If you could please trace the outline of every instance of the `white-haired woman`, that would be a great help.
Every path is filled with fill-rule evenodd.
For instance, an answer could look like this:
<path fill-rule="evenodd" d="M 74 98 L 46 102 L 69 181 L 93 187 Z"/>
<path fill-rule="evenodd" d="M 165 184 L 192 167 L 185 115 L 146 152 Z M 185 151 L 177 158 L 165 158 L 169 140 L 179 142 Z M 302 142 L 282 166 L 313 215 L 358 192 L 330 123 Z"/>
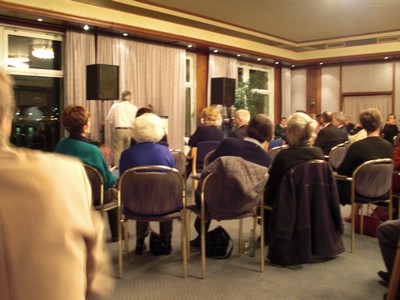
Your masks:
<path fill-rule="evenodd" d="M 147 165 L 158 165 L 171 167 L 175 167 L 173 156 L 166 145 L 158 143 L 163 137 L 165 133 L 161 118 L 154 114 L 150 113 L 146 113 L 136 118 L 133 123 L 132 136 L 137 143 L 123 152 L 121 155 L 119 166 L 121 175 L 129 168 Z M 145 248 L 145 237 L 149 235 L 149 226 L 148 222 L 136 222 L 136 231 L 137 239 L 135 253 L 140 256 Z M 171 245 L 172 231 L 172 221 L 168 221 L 166 222 L 160 222 L 160 234 L 163 240 L 163 254 L 168 255 L 171 253 L 172 249 Z"/>
<path fill-rule="evenodd" d="M 324 155 L 321 148 L 312 146 L 311 143 L 315 137 L 318 124 L 308 115 L 302 112 L 296 112 L 289 117 L 287 121 L 287 136 L 288 148 L 281 150 L 274 159 L 271 168 L 269 172 L 270 176 L 266 187 L 265 198 L 266 203 L 273 205 L 275 197 L 277 197 L 281 181 L 286 172 L 298 164 L 315 159 L 324 159 Z M 265 225 L 269 226 L 269 216 L 268 211 L 266 211 L 265 220 Z M 269 230 L 265 230 L 266 235 Z M 268 241 L 267 236 L 266 237 L 265 241 Z"/>

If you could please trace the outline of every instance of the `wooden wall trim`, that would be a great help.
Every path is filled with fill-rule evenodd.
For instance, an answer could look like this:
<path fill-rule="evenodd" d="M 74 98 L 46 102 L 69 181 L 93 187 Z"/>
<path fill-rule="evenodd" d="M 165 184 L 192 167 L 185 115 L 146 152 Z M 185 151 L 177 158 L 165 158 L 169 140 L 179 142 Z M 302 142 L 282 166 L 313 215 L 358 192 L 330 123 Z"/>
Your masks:
<path fill-rule="evenodd" d="M 342 98 L 344 97 L 361 96 L 367 96 L 384 95 L 392 95 L 393 93 L 393 91 L 376 91 L 374 92 L 348 92 L 342 93 Z"/>
<path fill-rule="evenodd" d="M 321 67 L 317 68 L 308 68 L 306 71 L 306 76 L 307 80 L 306 85 L 306 109 L 307 113 L 312 113 L 317 114 L 321 113 Z"/>
<path fill-rule="evenodd" d="M 200 125 L 200 120 L 202 111 L 207 105 L 207 101 L 208 69 L 208 64 L 209 56 L 206 54 L 197 54 L 197 92 L 196 90 L 197 99 L 196 104 L 197 102 L 196 113 L 197 125 Z"/>

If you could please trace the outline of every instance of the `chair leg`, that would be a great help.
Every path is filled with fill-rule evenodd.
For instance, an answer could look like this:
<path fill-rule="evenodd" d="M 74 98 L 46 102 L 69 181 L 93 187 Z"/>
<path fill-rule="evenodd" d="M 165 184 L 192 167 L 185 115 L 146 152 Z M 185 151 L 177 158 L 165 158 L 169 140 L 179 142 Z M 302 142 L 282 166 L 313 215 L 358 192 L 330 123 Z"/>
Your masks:
<path fill-rule="evenodd" d="M 121 280 L 123 276 L 123 267 L 122 240 L 122 226 L 123 222 L 120 209 L 119 207 L 118 218 L 118 267 L 119 269 L 118 276 Z"/>
<path fill-rule="evenodd" d="M 351 253 L 354 253 L 355 247 L 355 206 L 353 202 L 351 205 L 351 239 Z"/>
<path fill-rule="evenodd" d="M 187 236 L 187 230 L 186 219 L 186 215 L 187 213 L 185 208 L 183 212 L 182 211 L 182 215 L 181 234 L 181 246 L 182 250 L 183 268 L 183 277 L 186 278 L 187 278 L 187 240 L 186 242 Z"/>
<path fill-rule="evenodd" d="M 125 241 L 124 239 L 125 249 L 126 257 L 129 257 L 129 244 L 128 227 L 128 219 L 127 219 L 123 221 L 122 221 L 124 225 L 124 229 Z"/>
<path fill-rule="evenodd" d="M 201 278 L 204 279 L 205 279 L 206 271 L 206 246 L 205 248 L 206 240 L 205 223 L 205 219 L 204 215 L 201 215 Z"/>
<path fill-rule="evenodd" d="M 390 280 L 387 297 L 386 299 L 389 300 L 395 300 L 398 293 L 398 287 L 400 280 L 400 244 L 398 244 L 398 248 L 397 249 L 394 263 Z"/>
<path fill-rule="evenodd" d="M 186 243 L 187 250 L 187 260 L 189 260 L 191 255 L 190 243 L 191 239 L 191 231 L 190 227 L 191 221 L 191 211 L 189 210 L 187 210 L 186 216 L 187 218 L 186 225 L 187 229 L 186 227 L 187 236 L 186 238 L 187 244 Z"/>
<path fill-rule="evenodd" d="M 243 230 L 243 220 L 241 219 L 239 219 L 239 228 L 238 245 L 238 256 L 241 256 L 242 252 L 241 249 L 242 251 L 242 246 Z"/>
<path fill-rule="evenodd" d="M 261 267 L 260 265 L 261 271 L 262 272 L 264 272 L 265 266 L 265 244 L 264 231 L 266 230 L 264 226 L 264 210 L 261 206 L 260 211 L 260 243 L 261 241 L 260 250 L 260 261 Z"/>
<path fill-rule="evenodd" d="M 360 205 L 356 205 L 356 207 L 360 206 L 360 234 L 363 235 L 364 221 L 364 205 L 362 204 Z M 369 204 L 367 204 L 367 211 L 369 207 Z"/>

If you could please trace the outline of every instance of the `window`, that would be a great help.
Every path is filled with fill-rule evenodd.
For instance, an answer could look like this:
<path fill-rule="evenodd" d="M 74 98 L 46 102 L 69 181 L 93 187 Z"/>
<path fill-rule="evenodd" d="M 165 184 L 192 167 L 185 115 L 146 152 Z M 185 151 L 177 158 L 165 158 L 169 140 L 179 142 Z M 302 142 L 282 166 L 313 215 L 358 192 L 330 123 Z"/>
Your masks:
<path fill-rule="evenodd" d="M 0 40 L 5 45 L 1 53 L 3 67 L 9 75 L 13 76 L 16 108 L 11 137 L 11 142 L 17 146 L 25 147 L 47 151 L 53 151 L 60 138 L 60 123 L 59 118 L 60 106 L 63 101 L 62 43 L 62 37 L 56 33 L 28 31 L 18 28 L 5 28 L 0 26 Z"/>
<path fill-rule="evenodd" d="M 191 135 L 196 128 L 196 96 L 196 58 L 195 54 L 187 53 L 186 56 L 186 80 L 185 84 L 186 104 L 186 111 L 185 132 L 185 136 L 188 137 Z"/>
<path fill-rule="evenodd" d="M 239 90 L 242 86 L 242 90 L 248 88 L 251 92 L 256 93 L 247 104 L 248 109 L 250 110 L 252 114 L 263 113 L 269 116 L 273 121 L 274 115 L 274 111 L 273 90 L 273 80 L 272 82 L 273 74 L 273 68 L 269 67 L 255 65 L 244 63 L 239 63 L 238 72 L 238 78 Z"/>

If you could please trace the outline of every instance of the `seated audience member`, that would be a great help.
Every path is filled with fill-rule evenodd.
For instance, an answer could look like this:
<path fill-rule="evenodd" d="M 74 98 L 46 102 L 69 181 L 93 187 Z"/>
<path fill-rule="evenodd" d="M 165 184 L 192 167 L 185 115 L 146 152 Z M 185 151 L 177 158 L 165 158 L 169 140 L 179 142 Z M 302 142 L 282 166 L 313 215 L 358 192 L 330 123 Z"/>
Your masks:
<path fill-rule="evenodd" d="M 341 112 L 336 112 L 332 114 L 332 124 L 338 128 L 342 131 L 345 138 L 347 139 L 349 133 L 346 126 L 344 125 L 345 123 L 345 115 Z"/>
<path fill-rule="evenodd" d="M 393 114 L 389 114 L 387 118 L 387 121 L 382 130 L 382 137 L 386 140 L 393 145 L 394 138 L 398 135 L 399 131 L 397 126 L 396 123 L 396 116 Z"/>
<path fill-rule="evenodd" d="M 391 275 L 393 268 L 398 244 L 400 236 L 400 220 L 394 220 L 392 221 L 387 221 L 382 224 L 378 227 L 378 234 L 377 236 L 382 255 L 387 271 L 379 271 L 378 275 L 387 285 L 389 284 Z M 400 298 L 400 290 L 398 290 L 396 299 Z"/>
<path fill-rule="evenodd" d="M 323 124 L 324 128 L 319 131 L 314 143 L 314 146 L 321 148 L 324 154 L 328 155 L 331 149 L 335 146 L 348 140 L 342 131 L 332 124 L 332 113 L 327 111 L 322 114 Z"/>
<path fill-rule="evenodd" d="M 394 166 L 394 171 L 400 171 L 400 142 L 398 142 L 396 146 L 395 150 L 393 154 Z M 394 174 L 393 177 L 392 183 L 393 193 L 400 193 L 400 176 Z"/>
<path fill-rule="evenodd" d="M 311 146 L 310 141 L 314 138 L 318 123 L 305 113 L 297 112 L 289 116 L 287 128 L 287 136 L 288 148 L 281 150 L 274 159 L 269 172 L 270 176 L 266 186 L 265 197 L 265 202 L 270 205 L 273 205 L 274 201 L 278 195 L 281 180 L 288 170 L 300 163 L 315 159 L 324 159 L 324 155 L 322 151 L 319 147 Z M 265 213 L 265 228 L 268 228 L 269 222 L 269 216 L 270 212 L 266 210 Z M 268 242 L 268 230 L 265 230 L 265 241 Z"/>
<path fill-rule="evenodd" d="M 276 125 L 274 133 L 274 138 L 277 139 L 282 139 L 286 141 L 287 127 L 287 121 L 286 117 L 282 117 L 279 124 Z"/>
<path fill-rule="evenodd" d="M 271 157 L 263 150 L 263 143 L 268 142 L 272 136 L 272 122 L 265 114 L 259 114 L 251 119 L 247 127 L 247 136 L 243 140 L 234 138 L 227 138 L 223 140 L 215 151 L 209 156 L 209 164 L 220 157 L 227 156 L 233 156 L 240 157 L 248 161 L 262 166 L 269 167 L 271 163 Z M 191 241 L 191 246 L 200 247 L 200 235 L 198 237 Z M 196 191 L 196 201 L 197 205 L 200 205 L 200 194 L 201 186 L 199 185 Z M 200 234 L 200 219 L 198 217 L 195 222 L 195 228 L 198 234 Z M 206 224 L 206 230 L 207 232 L 210 225 L 209 220 Z"/>
<path fill-rule="evenodd" d="M 351 121 L 351 120 L 350 116 L 346 116 L 345 118 L 344 125 L 347 129 L 347 131 L 349 135 L 353 135 L 354 134 L 353 132 L 355 128 L 355 126 Z"/>
<path fill-rule="evenodd" d="M 216 109 L 212 107 L 208 107 L 204 109 L 202 114 L 204 119 L 204 125 L 199 126 L 196 130 L 191 136 L 188 143 L 189 147 L 196 147 L 199 142 L 206 141 L 220 141 L 224 138 L 224 134 L 222 130 L 218 127 L 216 123 L 218 115 L 218 113 Z M 187 175 L 191 174 L 192 168 L 192 159 L 190 158 L 191 154 L 191 151 L 189 151 L 188 157 L 187 171 Z M 202 166 L 197 166 L 200 168 Z"/>
<path fill-rule="evenodd" d="M 250 119 L 250 113 L 248 110 L 242 109 L 235 112 L 235 121 L 236 129 L 231 133 L 231 137 L 243 139 L 247 136 L 247 126 Z"/>
<path fill-rule="evenodd" d="M 320 130 L 322 130 L 324 127 L 323 122 L 323 118 L 322 114 L 318 114 L 317 116 L 316 114 L 316 119 L 318 126 L 316 130 L 316 134 L 318 134 Z"/>
<path fill-rule="evenodd" d="M 367 137 L 367 132 L 362 127 L 360 123 L 357 123 L 353 129 L 352 134 L 348 136 L 348 139 L 350 143 L 353 143 L 359 140 L 363 139 Z"/>
<path fill-rule="evenodd" d="M 150 165 L 160 165 L 174 168 L 175 166 L 173 157 L 167 146 L 158 143 L 164 135 L 164 130 L 161 118 L 154 114 L 148 113 L 136 118 L 133 124 L 132 136 L 137 143 L 124 151 L 121 155 L 120 168 L 121 175 L 128 169 L 141 166 Z M 141 255 L 145 249 L 145 239 L 149 234 L 149 222 L 136 222 L 136 234 L 137 236 L 135 254 Z M 160 234 L 163 240 L 163 254 L 168 255 L 171 253 L 172 249 L 171 245 L 172 231 L 172 221 L 167 221 L 165 222 L 160 222 Z"/>
<path fill-rule="evenodd" d="M 104 179 L 104 185 L 105 191 L 104 198 L 104 202 L 107 203 L 112 201 L 115 193 L 112 188 L 113 188 L 116 182 L 116 177 L 111 173 L 114 168 L 109 168 L 100 149 L 96 146 L 88 143 L 88 134 L 90 134 L 91 125 L 89 112 L 83 106 L 68 106 L 63 110 L 61 117 L 63 127 L 69 132 L 69 137 L 61 140 L 56 147 L 55 152 L 79 158 L 83 163 L 93 167 L 100 172 Z M 109 220 L 109 224 L 113 242 L 118 241 L 118 218 L 116 209 L 113 209 L 107 212 Z M 99 200 L 93 204 L 95 205 L 100 205 L 100 198 Z"/>
<path fill-rule="evenodd" d="M 380 112 L 374 108 L 362 110 L 359 116 L 359 120 L 362 126 L 367 131 L 367 137 L 351 144 L 343 161 L 337 170 L 338 174 L 351 177 L 354 170 L 363 163 L 369 160 L 385 158 L 392 158 L 393 154 L 393 148 L 391 144 L 379 136 L 382 119 Z M 338 180 L 338 187 L 341 204 L 350 204 L 350 185 L 346 182 Z M 348 221 L 352 219 L 346 216 L 345 220 Z"/>
<path fill-rule="evenodd" d="M 38 151 L 13 147 L 9 145 L 14 103 L 13 98 L 13 86 L 10 78 L 0 69 L 0 214 L 0 245 L 1 250 L 0 261 L 0 298 L 4 300 L 27 299 L 110 299 L 114 283 L 110 275 L 112 271 L 108 255 L 104 252 L 103 237 L 104 229 L 102 218 L 91 207 L 90 186 L 81 162 L 74 158 L 58 155 L 48 155 Z"/>

